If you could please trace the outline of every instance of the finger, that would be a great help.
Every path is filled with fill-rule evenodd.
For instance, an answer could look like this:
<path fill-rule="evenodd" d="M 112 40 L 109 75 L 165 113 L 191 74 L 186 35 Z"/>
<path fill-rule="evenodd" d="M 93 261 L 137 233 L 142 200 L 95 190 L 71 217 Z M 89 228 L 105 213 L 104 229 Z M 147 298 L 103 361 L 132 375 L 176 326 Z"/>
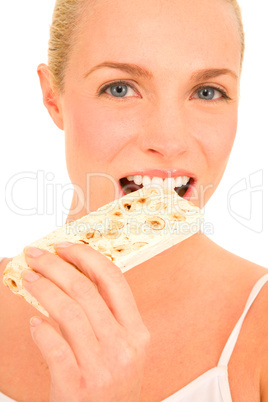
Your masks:
<path fill-rule="evenodd" d="M 49 323 L 44 320 L 42 320 L 38 317 L 33 317 L 31 320 L 31 332 L 33 340 L 38 347 L 48 366 L 50 371 L 52 386 L 57 386 L 57 390 L 61 396 L 68 396 L 79 382 L 80 377 L 78 364 L 70 347 L 64 339 Z"/>
<path fill-rule="evenodd" d="M 66 340 L 69 344 L 75 355 L 79 364 L 84 362 L 96 355 L 99 350 L 99 345 L 95 335 L 85 313 L 79 304 L 73 300 L 60 289 L 56 285 L 46 278 L 32 271 L 25 271 L 23 277 L 23 285 L 44 307 L 58 324 L 61 331 Z"/>
<path fill-rule="evenodd" d="M 35 249 L 39 252 L 39 256 L 33 258 L 26 248 L 26 259 L 31 268 L 40 273 L 55 284 L 73 299 L 79 303 L 85 312 L 90 322 L 97 339 L 107 336 L 107 333 L 116 335 L 118 323 L 98 291 L 95 284 L 87 277 L 82 273 L 75 269 L 73 265 L 65 261 L 58 256 L 44 250 Z"/>
<path fill-rule="evenodd" d="M 55 244 L 55 247 L 59 256 L 63 259 L 73 264 L 93 281 L 98 286 L 98 290 L 120 324 L 125 327 L 131 329 L 139 329 L 139 326 L 143 326 L 141 318 L 131 290 L 120 269 L 100 253 L 89 246 L 69 243 L 69 246 L 65 247 Z"/>

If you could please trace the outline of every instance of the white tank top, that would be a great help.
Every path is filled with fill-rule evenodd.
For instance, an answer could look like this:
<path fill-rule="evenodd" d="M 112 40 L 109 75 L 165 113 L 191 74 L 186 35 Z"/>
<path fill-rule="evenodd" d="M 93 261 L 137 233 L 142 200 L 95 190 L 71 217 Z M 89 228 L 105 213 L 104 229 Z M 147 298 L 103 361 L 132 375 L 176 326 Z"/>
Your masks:
<path fill-rule="evenodd" d="M 250 294 L 244 310 L 240 318 L 234 328 L 224 348 L 217 366 L 209 370 L 171 396 L 161 402 L 232 402 L 228 376 L 228 364 L 235 346 L 244 320 L 248 311 L 262 288 L 268 280 L 268 273 L 258 280 Z M 0 393 L 0 402 L 13 402 L 15 401 Z"/>
<path fill-rule="evenodd" d="M 262 288 L 268 280 L 268 274 L 266 274 L 256 283 L 250 294 L 244 310 L 240 318 L 234 328 L 223 350 L 217 366 L 209 370 L 187 385 L 163 401 L 161 402 L 232 402 L 232 400 L 228 377 L 228 364 L 235 346 L 244 320 L 248 311 Z"/>

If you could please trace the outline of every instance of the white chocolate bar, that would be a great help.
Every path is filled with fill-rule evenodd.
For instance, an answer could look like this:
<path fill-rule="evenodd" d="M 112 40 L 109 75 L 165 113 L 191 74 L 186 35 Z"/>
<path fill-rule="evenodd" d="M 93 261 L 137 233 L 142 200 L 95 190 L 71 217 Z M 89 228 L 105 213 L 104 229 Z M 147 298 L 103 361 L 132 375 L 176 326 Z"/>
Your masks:
<path fill-rule="evenodd" d="M 50 252 L 56 254 L 54 243 L 65 241 L 82 244 L 87 244 L 107 257 L 124 272 L 149 259 L 198 232 L 203 221 L 203 214 L 199 208 L 192 203 L 178 196 L 174 190 L 159 188 L 147 187 L 131 193 L 102 207 L 95 211 L 71 223 L 68 223 L 29 245 L 50 251 Z M 3 282 L 12 292 L 21 296 L 28 302 L 45 315 L 49 316 L 47 312 L 33 296 L 23 288 L 22 279 L 22 272 L 30 268 L 26 263 L 24 251 L 8 263 L 4 272 Z"/>

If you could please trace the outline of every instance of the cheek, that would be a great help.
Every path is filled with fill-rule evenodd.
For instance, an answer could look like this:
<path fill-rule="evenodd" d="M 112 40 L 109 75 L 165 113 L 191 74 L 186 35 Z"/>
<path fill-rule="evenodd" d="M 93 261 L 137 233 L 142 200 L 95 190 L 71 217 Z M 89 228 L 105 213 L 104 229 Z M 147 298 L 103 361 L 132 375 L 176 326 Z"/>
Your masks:
<path fill-rule="evenodd" d="M 237 127 L 237 113 L 234 109 L 233 113 L 212 114 L 205 119 L 199 120 L 199 124 L 195 126 L 196 130 L 194 130 L 195 139 L 198 144 L 198 151 L 195 159 L 200 161 L 200 179 L 198 191 L 196 198 L 199 204 L 199 208 L 203 208 L 218 186 L 224 173 L 232 148 L 236 133 Z M 200 159 L 198 155 L 202 155 Z"/>
<path fill-rule="evenodd" d="M 199 124 L 196 128 L 195 135 L 206 157 L 209 167 L 213 168 L 216 172 L 220 170 L 224 167 L 228 160 L 234 141 L 237 129 L 237 108 L 233 108 L 229 113 L 216 113 L 202 118 L 202 123 L 199 119 Z"/>
<path fill-rule="evenodd" d="M 98 108 L 95 101 L 94 105 L 90 106 L 90 102 L 84 102 L 78 99 L 77 101 L 73 101 L 71 105 L 65 108 L 66 112 L 65 124 L 66 142 L 66 152 L 71 158 L 74 154 L 79 155 L 79 164 L 87 167 L 87 171 L 101 167 L 105 170 L 105 165 L 109 164 L 124 145 L 127 140 L 124 121 L 107 110 L 104 110 L 103 106 Z"/>
<path fill-rule="evenodd" d="M 236 134 L 237 128 L 237 117 L 236 115 L 221 119 L 219 126 L 215 129 L 214 133 L 215 133 L 213 144 L 211 151 L 211 156 L 214 162 L 215 158 L 215 163 L 219 163 L 219 161 L 226 164 L 229 158 L 232 149 Z"/>

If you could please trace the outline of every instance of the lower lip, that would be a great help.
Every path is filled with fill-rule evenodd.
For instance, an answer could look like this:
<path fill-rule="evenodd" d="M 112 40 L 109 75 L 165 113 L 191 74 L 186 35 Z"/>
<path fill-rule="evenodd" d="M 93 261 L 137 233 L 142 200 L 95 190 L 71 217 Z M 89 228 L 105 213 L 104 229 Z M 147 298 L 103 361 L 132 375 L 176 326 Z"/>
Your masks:
<path fill-rule="evenodd" d="M 186 192 L 183 197 L 185 199 L 189 201 L 193 193 L 193 190 L 195 186 L 196 182 L 195 180 L 191 178 L 189 186 Z M 121 186 L 120 181 L 118 182 L 119 186 L 119 196 L 120 198 L 126 195 Z"/>

